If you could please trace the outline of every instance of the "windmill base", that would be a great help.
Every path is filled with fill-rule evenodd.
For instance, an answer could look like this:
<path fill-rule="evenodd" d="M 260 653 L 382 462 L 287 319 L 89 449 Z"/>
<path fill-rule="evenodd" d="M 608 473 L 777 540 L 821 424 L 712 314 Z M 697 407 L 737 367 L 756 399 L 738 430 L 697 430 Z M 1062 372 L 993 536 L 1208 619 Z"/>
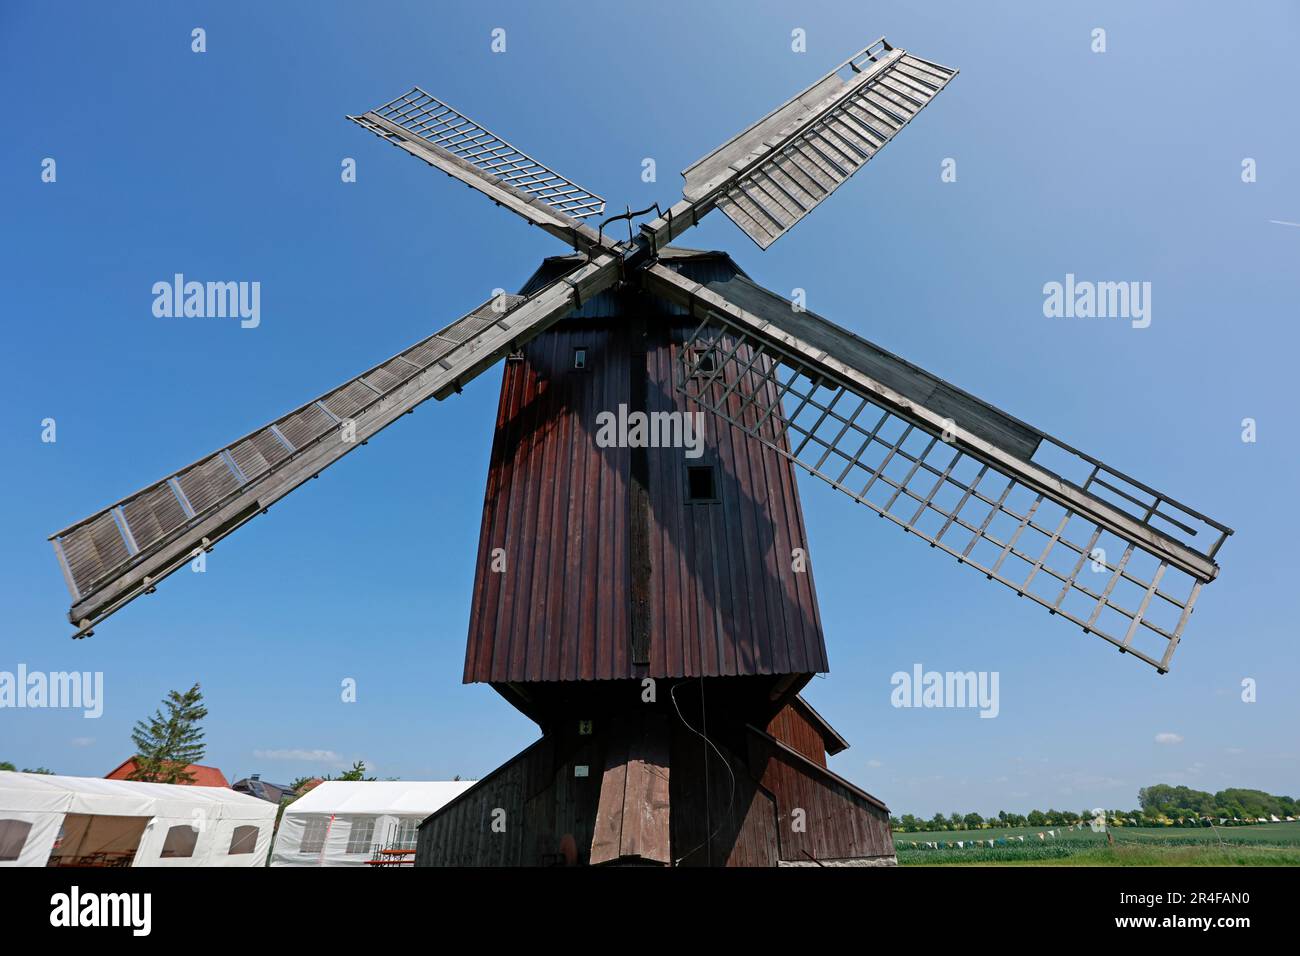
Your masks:
<path fill-rule="evenodd" d="M 673 706 L 642 705 L 634 710 L 556 720 L 537 741 L 423 822 L 415 860 L 417 866 L 679 865 L 686 866 L 889 865 L 896 862 L 886 806 L 828 769 L 816 730 L 788 705 L 762 726 L 734 717 L 724 702 L 702 708 L 697 681 L 685 685 L 695 695 L 679 694 Z"/>

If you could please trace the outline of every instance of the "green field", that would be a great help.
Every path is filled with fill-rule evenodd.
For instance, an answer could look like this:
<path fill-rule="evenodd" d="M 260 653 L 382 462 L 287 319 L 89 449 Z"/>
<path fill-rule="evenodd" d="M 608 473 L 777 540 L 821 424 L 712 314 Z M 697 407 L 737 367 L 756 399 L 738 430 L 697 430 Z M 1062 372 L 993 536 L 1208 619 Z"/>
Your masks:
<path fill-rule="evenodd" d="M 899 865 L 1040 865 L 1093 866 L 1300 865 L 1300 822 L 1217 828 L 1164 828 L 1114 827 L 1109 831 L 1115 842 L 1111 846 L 1105 833 L 1095 833 L 1090 829 L 1077 830 L 1034 827 L 1002 828 L 973 831 L 948 831 L 893 834 Z M 946 848 L 943 844 L 1002 838 L 1014 841 L 1003 845 Z M 1058 836 L 1040 841 L 1036 834 L 1055 829 Z M 925 841 L 941 843 L 939 850 L 920 847 Z"/>

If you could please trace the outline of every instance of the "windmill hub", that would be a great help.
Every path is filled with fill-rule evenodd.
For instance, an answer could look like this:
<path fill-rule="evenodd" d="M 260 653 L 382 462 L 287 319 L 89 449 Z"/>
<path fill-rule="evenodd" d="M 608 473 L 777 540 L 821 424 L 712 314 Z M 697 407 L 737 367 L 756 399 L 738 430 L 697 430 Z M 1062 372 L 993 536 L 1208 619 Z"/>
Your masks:
<path fill-rule="evenodd" d="M 517 294 L 497 294 L 447 326 L 264 426 L 50 536 L 73 599 L 69 614 L 80 636 L 426 400 L 444 399 L 505 358 L 471 599 L 464 682 L 488 684 L 540 727 L 541 738 L 433 815 L 421 827 L 417 862 L 427 865 L 584 864 L 734 865 L 891 864 L 894 854 L 886 805 L 826 767 L 848 743 L 799 695 L 812 676 L 829 670 L 795 469 L 799 467 L 943 553 L 1164 673 L 1231 529 L 753 282 L 727 253 L 679 248 L 674 241 L 716 208 L 765 250 L 862 168 L 957 74 L 879 39 L 688 168 L 681 201 L 588 224 L 605 202 L 418 87 L 351 120 L 567 243 L 573 252 L 545 260 Z M 629 237 L 615 241 L 605 228 L 625 219 Z"/>

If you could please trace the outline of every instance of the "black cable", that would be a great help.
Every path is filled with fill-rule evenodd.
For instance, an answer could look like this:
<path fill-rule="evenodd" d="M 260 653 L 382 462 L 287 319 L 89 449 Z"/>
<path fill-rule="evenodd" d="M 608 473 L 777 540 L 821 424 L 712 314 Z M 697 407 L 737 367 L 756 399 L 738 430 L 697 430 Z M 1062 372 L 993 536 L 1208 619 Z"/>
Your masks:
<path fill-rule="evenodd" d="M 685 726 L 708 744 L 719 757 L 730 776 L 730 795 L 726 813 L 729 814 L 734 804 L 736 785 L 735 775 L 729 763 L 718 748 L 706 735 L 689 724 L 682 714 L 675 695 L 677 689 L 684 681 L 670 688 L 670 696 L 678 717 Z M 713 840 L 722 827 L 721 819 L 718 825 L 705 840 L 675 860 L 673 865 L 678 866 L 685 859 Z M 703 678 L 700 678 L 702 720 L 707 731 L 707 721 L 705 715 Z M 708 798 L 707 775 L 708 770 L 707 766 L 708 754 L 707 749 L 704 753 L 706 782 L 705 793 L 706 809 Z"/>

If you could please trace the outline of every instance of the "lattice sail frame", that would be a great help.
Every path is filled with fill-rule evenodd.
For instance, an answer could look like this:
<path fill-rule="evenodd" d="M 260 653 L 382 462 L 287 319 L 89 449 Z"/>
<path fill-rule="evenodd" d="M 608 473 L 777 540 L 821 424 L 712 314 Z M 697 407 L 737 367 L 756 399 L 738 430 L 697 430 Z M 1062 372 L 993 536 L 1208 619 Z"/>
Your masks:
<path fill-rule="evenodd" d="M 866 396 L 846 380 L 811 367 L 798 356 L 711 312 L 696 328 L 679 352 L 676 388 L 690 400 L 792 460 L 806 471 L 935 547 L 1143 661 L 1165 674 L 1206 578 L 1178 567 L 1142 544 L 1107 529 L 1045 493 L 1034 490 L 971 451 L 948 444 L 930 425 Z M 1211 559 L 1231 530 L 1078 452 L 1058 445 L 1092 467 L 1080 490 L 1098 495 L 1163 534 L 1155 519 L 1193 534 L 1192 522 L 1212 528 L 1219 536 L 1203 554 Z"/>
<path fill-rule="evenodd" d="M 581 220 L 604 212 L 605 200 L 568 179 L 442 101 L 417 87 L 360 117 L 349 117 L 383 136 L 386 131 L 367 120 L 373 115 L 472 166 L 482 174 L 542 202 L 571 219 Z"/>

